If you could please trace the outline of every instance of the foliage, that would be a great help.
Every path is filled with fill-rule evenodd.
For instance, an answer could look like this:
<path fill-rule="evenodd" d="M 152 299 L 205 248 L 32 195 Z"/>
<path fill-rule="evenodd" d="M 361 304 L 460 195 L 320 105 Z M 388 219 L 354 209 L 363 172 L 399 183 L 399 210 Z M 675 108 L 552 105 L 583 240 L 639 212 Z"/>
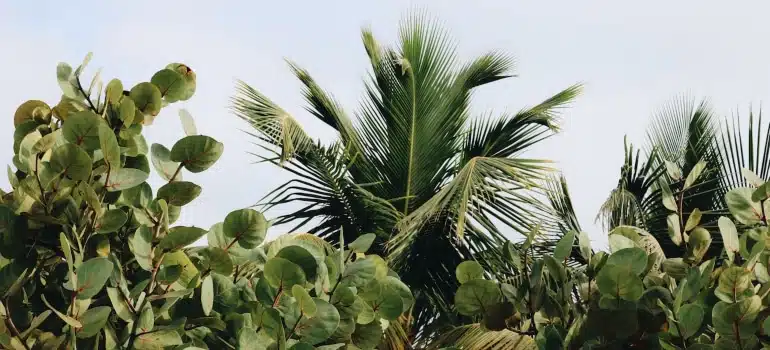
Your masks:
<path fill-rule="evenodd" d="M 507 349 L 502 341 L 515 341 L 523 335 L 532 337 L 540 349 L 616 349 L 633 348 L 656 349 L 756 349 L 770 346 L 770 275 L 768 269 L 770 230 L 765 213 L 770 209 L 770 182 L 755 182 L 755 186 L 730 189 L 725 199 L 734 220 L 727 216 L 719 217 L 717 229 L 703 227 L 698 209 L 686 214 L 665 189 L 663 197 L 669 217 L 670 242 L 687 252 L 681 257 L 666 257 L 656 239 L 646 230 L 631 226 L 618 226 L 609 233 L 610 252 L 591 253 L 585 234 L 566 235 L 561 241 L 570 241 L 575 235 L 589 264 L 581 267 L 569 267 L 558 252 L 523 265 L 526 273 L 507 280 L 495 280 L 481 270 L 477 262 L 466 261 L 457 268 L 457 275 L 463 283 L 455 296 L 455 307 L 459 312 L 478 319 L 479 326 L 489 332 L 478 332 L 465 339 L 463 349 Z M 673 178 L 685 178 L 685 188 L 707 180 L 700 171 L 708 166 L 699 160 L 690 172 L 682 172 L 677 166 L 670 166 L 667 173 Z M 705 258 L 715 235 L 724 242 L 719 257 Z M 752 171 L 743 169 L 749 183 L 758 178 Z M 513 265 L 528 257 L 508 254 Z M 434 347 L 454 345 L 450 342 L 438 339 Z M 491 337 L 500 338 L 493 344 L 487 343 Z M 469 332 L 459 327 L 455 332 Z"/>
<path fill-rule="evenodd" d="M 197 198 L 203 188 L 182 178 L 185 172 L 198 173 L 213 167 L 223 151 L 223 144 L 210 137 L 197 134 L 188 112 L 181 113 L 187 135 L 169 149 L 159 143 L 148 147 L 141 130 L 168 104 L 189 99 L 195 90 L 195 73 L 183 64 L 173 63 L 127 91 L 119 80 L 111 80 L 104 89 L 97 76 L 86 90 L 81 83 L 81 73 L 91 55 L 75 70 L 62 62 L 56 70 L 64 96 L 53 109 L 40 100 L 23 103 L 14 116 L 14 171 L 9 167 L 8 176 L 14 190 L 3 194 L 0 209 L 0 345 L 7 349 L 302 349 L 375 348 L 391 321 L 398 319 L 414 303 L 411 292 L 379 256 L 367 254 L 375 234 L 363 235 L 346 246 L 342 238 L 338 249 L 309 234 L 284 235 L 271 242 L 263 242 L 269 222 L 255 209 L 236 209 L 208 230 L 192 226 L 173 226 L 183 206 Z M 154 193 L 147 181 L 151 164 L 167 182 Z M 209 246 L 185 248 L 205 236 Z"/>
<path fill-rule="evenodd" d="M 400 29 L 398 46 L 382 46 L 368 29 L 363 31 L 362 37 L 371 68 L 361 108 L 352 117 L 303 69 L 291 62 L 290 67 L 302 84 L 308 111 L 337 132 L 338 140 L 328 146 L 315 141 L 293 116 L 259 91 L 243 83 L 234 101 L 235 113 L 253 127 L 253 135 L 264 149 L 259 156 L 296 175 L 261 201 L 267 208 L 298 203 L 300 208 L 278 218 L 276 224 L 291 223 L 301 227 L 310 222 L 308 231 L 335 244 L 341 231 L 347 241 L 373 231 L 377 235 L 373 250 L 388 254 L 389 261 L 416 294 L 413 330 L 425 330 L 425 325 L 462 324 L 449 307 L 458 282 L 445 276 L 462 261 L 475 256 L 490 272 L 501 273 L 509 271 L 495 247 L 508 240 L 502 232 L 529 233 L 534 222 L 550 216 L 555 220 L 542 226 L 537 240 L 558 239 L 563 233 L 544 195 L 544 184 L 551 169 L 548 161 L 521 157 L 523 152 L 558 131 L 559 112 L 579 94 L 580 86 L 572 86 L 533 106 L 512 114 L 472 117 L 470 110 L 471 95 L 480 87 L 512 76 L 514 60 L 499 52 L 487 53 L 467 62 L 459 62 L 454 47 L 443 30 L 419 14 L 407 17 Z"/>

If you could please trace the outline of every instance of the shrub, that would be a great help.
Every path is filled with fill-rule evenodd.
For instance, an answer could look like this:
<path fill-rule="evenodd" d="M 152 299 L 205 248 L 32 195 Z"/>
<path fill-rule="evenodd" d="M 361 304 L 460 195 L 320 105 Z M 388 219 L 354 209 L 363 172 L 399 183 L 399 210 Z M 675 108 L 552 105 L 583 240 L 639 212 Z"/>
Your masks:
<path fill-rule="evenodd" d="M 456 269 L 457 278 L 462 284 L 455 296 L 456 309 L 461 314 L 478 318 L 482 326 L 489 331 L 505 330 L 532 336 L 541 349 L 577 348 L 594 349 L 638 348 L 643 349 L 755 349 L 770 346 L 770 275 L 767 268 L 770 255 L 770 235 L 766 214 L 770 208 L 770 182 L 765 182 L 749 171 L 743 169 L 748 181 L 756 187 L 734 189 L 725 195 L 731 215 L 718 218 L 718 225 L 724 247 L 720 257 L 702 261 L 712 241 L 711 232 L 700 226 L 702 215 L 698 209 L 684 214 L 679 198 L 695 185 L 704 164 L 700 162 L 687 177 L 677 175 L 677 169 L 669 169 L 674 181 L 683 181 L 682 191 L 674 194 L 666 187 L 661 187 L 663 204 L 670 212 L 668 219 L 671 240 L 685 252 L 684 258 L 666 258 L 656 240 L 643 229 L 622 225 L 609 233 L 610 252 L 593 253 L 586 234 L 572 232 L 559 241 L 552 255 L 531 259 L 532 234 L 517 251 L 510 244 L 504 247 L 509 262 L 523 272 L 506 280 L 492 281 L 475 261 L 464 262 Z M 570 267 L 565 262 L 574 245 L 589 262 L 585 267 Z"/>
<path fill-rule="evenodd" d="M 371 233 L 337 249 L 309 234 L 284 235 L 271 242 L 263 243 L 269 223 L 260 212 L 250 209 L 235 210 L 208 230 L 192 226 L 173 226 L 183 206 L 194 200 L 203 190 L 199 185 L 181 179 L 189 173 L 194 174 L 210 169 L 223 152 L 223 144 L 210 137 L 198 134 L 188 112 L 181 112 L 186 135 L 169 149 L 159 144 L 148 146 L 141 132 L 166 105 L 191 98 L 196 86 L 195 72 L 183 64 L 173 63 L 126 91 L 120 80 L 112 80 L 104 87 L 96 77 L 87 89 L 81 83 L 81 73 L 90 57 L 74 71 L 67 63 L 57 66 L 57 76 L 64 95 L 54 108 L 38 99 L 21 104 L 14 117 L 14 167 L 8 174 L 13 190 L 2 194 L 0 209 L 0 303 L 0 344 L 7 349 L 105 348 L 110 349 L 274 349 L 335 349 L 348 345 L 369 350 L 378 344 L 386 327 L 413 304 L 412 294 L 378 255 L 365 255 L 375 236 Z M 154 192 L 147 182 L 151 165 L 167 183 Z M 205 236 L 209 246 L 185 248 Z"/>

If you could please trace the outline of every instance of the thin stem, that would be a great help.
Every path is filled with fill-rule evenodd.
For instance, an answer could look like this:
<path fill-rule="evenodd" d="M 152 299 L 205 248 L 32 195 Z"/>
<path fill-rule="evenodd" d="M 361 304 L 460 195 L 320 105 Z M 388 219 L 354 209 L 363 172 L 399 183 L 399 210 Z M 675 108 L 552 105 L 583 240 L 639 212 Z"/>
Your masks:
<path fill-rule="evenodd" d="M 282 285 L 281 285 L 275 298 L 272 306 L 273 308 L 277 307 L 280 301 L 281 297 L 283 293 L 283 289 Z"/>
<path fill-rule="evenodd" d="M 333 295 L 335 293 L 334 292 L 339 285 L 343 278 L 342 275 L 342 273 L 340 273 L 340 276 L 329 294 L 329 295 Z M 348 254 L 348 255 L 344 261 L 342 266 L 341 269 L 344 270 L 344 264 L 346 264 L 351 257 L 353 251 L 351 250 Z"/>
<path fill-rule="evenodd" d="M 243 234 L 243 232 L 239 232 L 234 238 L 224 249 L 225 253 L 226 252 L 240 239 Z"/>
<path fill-rule="evenodd" d="M 168 182 L 170 183 L 171 182 L 175 181 L 176 178 L 180 172 L 183 167 L 184 164 L 182 163 L 180 163 L 176 170 Z"/>
<path fill-rule="evenodd" d="M 17 328 L 15 326 L 11 317 L 10 308 L 9 310 L 8 304 L 9 301 L 7 297 L 4 304 L 4 305 L 6 312 L 7 317 L 5 321 L 8 327 L 12 332 L 14 336 L 18 338 L 20 343 L 23 345 L 26 350 L 30 350 L 30 349 L 21 337 L 21 335 Z"/>
<path fill-rule="evenodd" d="M 297 328 L 301 320 L 304 315 L 304 313 L 305 312 L 301 311 L 300 315 L 287 337 L 287 339 L 290 339 L 293 335 Z"/>
<path fill-rule="evenodd" d="M 98 110 L 97 109 L 92 102 L 89 95 L 87 95 L 81 84 L 79 77 L 76 78 L 77 87 L 78 89 L 85 98 L 93 112 L 98 114 Z"/>

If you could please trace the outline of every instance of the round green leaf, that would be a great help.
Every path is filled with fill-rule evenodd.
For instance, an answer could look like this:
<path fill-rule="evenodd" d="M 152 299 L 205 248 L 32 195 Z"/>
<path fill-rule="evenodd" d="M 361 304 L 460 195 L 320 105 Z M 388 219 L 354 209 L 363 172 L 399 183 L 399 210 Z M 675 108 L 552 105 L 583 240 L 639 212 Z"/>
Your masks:
<path fill-rule="evenodd" d="M 345 283 L 351 286 L 357 287 L 361 287 L 365 286 L 373 280 L 374 280 L 376 273 L 376 266 L 374 261 L 369 259 L 359 259 L 354 262 L 346 265 L 342 277 Z"/>
<path fill-rule="evenodd" d="M 127 127 L 132 126 L 130 127 L 138 126 L 141 131 L 141 124 L 135 124 L 136 118 L 137 108 L 135 103 L 130 97 L 124 96 L 121 101 L 118 107 L 118 115 L 121 121 L 123 121 L 123 125 Z"/>
<path fill-rule="evenodd" d="M 685 339 L 694 335 L 700 327 L 705 314 L 703 307 L 697 304 L 686 304 L 681 306 L 677 315 L 677 319 L 679 322 L 679 326 L 682 333 L 681 334 Z"/>
<path fill-rule="evenodd" d="M 86 110 L 75 113 L 69 116 L 62 126 L 62 132 L 64 139 L 72 143 L 83 147 L 87 150 L 94 150 L 100 148 L 99 137 L 99 128 L 105 121 L 90 110 Z"/>
<path fill-rule="evenodd" d="M 184 97 L 187 90 L 185 78 L 177 71 L 170 69 L 163 69 L 154 74 L 151 79 L 151 83 L 157 86 L 160 91 L 161 95 L 165 98 L 167 102 L 172 103 L 178 101 Z"/>
<path fill-rule="evenodd" d="M 181 101 L 187 100 L 192 97 L 196 89 L 196 75 L 192 69 L 186 65 L 179 63 L 171 63 L 164 68 L 166 68 L 174 70 L 178 72 L 182 75 L 186 82 L 185 86 L 186 88 L 184 93 L 180 98 Z"/>
<path fill-rule="evenodd" d="M 739 241 L 737 229 L 734 223 L 728 218 L 723 216 L 719 218 L 718 222 L 718 226 L 722 237 L 724 248 L 730 260 L 733 260 L 734 254 L 740 250 Z"/>
<path fill-rule="evenodd" d="M 491 281 L 479 279 L 475 279 L 461 285 L 458 289 L 455 295 L 455 306 L 460 314 L 468 316 L 474 316 L 484 313 L 486 309 L 499 302 L 502 296 L 497 284 Z"/>
<path fill-rule="evenodd" d="M 381 341 L 383 333 L 381 326 L 376 322 L 372 322 L 364 325 L 358 325 L 351 337 L 351 340 L 355 346 L 361 349 L 374 349 Z"/>
<path fill-rule="evenodd" d="M 352 242 L 348 246 L 349 249 L 357 253 L 366 253 L 369 249 L 373 243 L 376 237 L 375 233 L 369 233 L 358 237 Z"/>
<path fill-rule="evenodd" d="M 284 258 L 275 257 L 268 260 L 264 268 L 264 276 L 272 287 L 277 288 L 290 289 L 294 284 L 304 285 L 306 281 L 305 275 L 301 267 Z"/>
<path fill-rule="evenodd" d="M 183 206 L 190 203 L 192 201 L 201 193 L 202 189 L 201 187 L 194 183 L 186 181 L 174 181 L 167 184 L 158 189 L 157 197 L 166 200 L 168 204 L 176 206 Z"/>
<path fill-rule="evenodd" d="M 140 170 L 131 168 L 122 168 L 115 170 L 114 168 L 110 173 L 109 179 L 105 176 L 100 179 L 100 183 L 103 184 L 107 191 L 112 192 L 120 191 L 134 187 L 139 185 L 147 180 L 149 176 L 149 174 Z"/>
<path fill-rule="evenodd" d="M 170 152 L 164 145 L 153 143 L 150 148 L 152 163 L 155 169 L 162 178 L 167 181 L 170 181 L 179 166 L 179 163 L 171 161 L 170 156 Z M 177 180 L 181 180 L 181 172 L 174 178 Z"/>
<path fill-rule="evenodd" d="M 248 249 L 254 248 L 264 240 L 267 230 L 267 223 L 263 214 L 252 209 L 241 209 L 229 213 L 224 220 L 223 228 L 225 236 L 236 239 L 241 246 Z"/>
<path fill-rule="evenodd" d="M 315 314 L 317 310 L 316 305 L 314 301 L 308 293 L 302 286 L 298 285 L 294 285 L 291 289 L 293 297 L 297 300 L 298 306 L 301 312 L 308 318 L 312 318 Z"/>
<path fill-rule="evenodd" d="M 314 345 L 322 342 L 330 337 L 334 333 L 340 322 L 340 316 L 337 310 L 334 306 L 323 300 L 315 298 L 316 311 L 315 315 L 311 318 L 301 320 L 296 330 L 296 334 L 300 336 L 301 341 Z"/>
<path fill-rule="evenodd" d="M 471 261 L 465 261 L 459 264 L 456 269 L 456 277 L 459 283 L 463 284 L 471 280 L 478 279 L 483 279 L 484 271 L 482 266 L 478 262 L 470 260 Z"/>
<path fill-rule="evenodd" d="M 169 229 L 168 233 L 161 241 L 159 245 L 160 248 L 166 251 L 174 251 L 185 247 L 195 242 L 206 234 L 206 230 L 197 227 L 177 226 Z"/>
<path fill-rule="evenodd" d="M 49 163 L 52 170 L 76 181 L 85 181 L 90 177 L 92 169 L 92 161 L 88 153 L 81 148 L 73 144 L 69 143 L 56 147 L 52 152 Z"/>
<path fill-rule="evenodd" d="M 122 83 L 119 79 L 113 79 L 106 85 L 106 98 L 109 103 L 116 104 L 123 98 L 123 91 L 124 91 Z"/>
<path fill-rule="evenodd" d="M 170 152 L 170 159 L 175 162 L 181 162 L 187 170 L 196 173 L 204 171 L 213 165 L 220 157 L 224 149 L 223 144 L 210 137 L 201 135 L 195 135 L 191 136 L 187 136 L 175 143 Z"/>
<path fill-rule="evenodd" d="M 123 198 L 123 202 L 135 208 L 142 208 L 147 207 L 153 198 L 152 189 L 148 183 L 144 182 L 144 183 L 122 191 L 121 195 Z"/>
<path fill-rule="evenodd" d="M 101 306 L 90 309 L 83 313 L 79 319 L 82 325 L 82 328 L 76 329 L 76 334 L 78 338 L 89 338 L 95 336 L 104 326 L 112 310 L 107 306 Z"/>
<path fill-rule="evenodd" d="M 402 301 L 403 308 L 402 312 L 407 312 L 414 302 L 414 298 L 412 293 L 408 286 L 399 279 L 393 276 L 388 276 L 383 280 L 381 284 L 383 293 L 396 293 L 401 297 Z"/>
<path fill-rule="evenodd" d="M 731 266 L 721 272 L 719 279 L 717 288 L 715 291 L 715 295 L 726 302 L 735 302 L 737 298 L 743 297 L 744 293 L 751 288 L 751 274 L 742 267 L 738 266 Z"/>
<path fill-rule="evenodd" d="M 153 84 L 148 82 L 144 82 L 138 84 L 131 89 L 129 96 L 134 102 L 137 108 L 143 113 L 151 116 L 155 116 L 159 113 L 162 106 L 162 98 L 161 91 Z"/>
<path fill-rule="evenodd" d="M 175 282 L 179 279 L 181 275 L 183 270 L 182 266 L 176 265 L 171 265 L 169 266 L 165 266 L 158 271 L 156 278 L 157 281 L 165 285 L 169 285 Z"/>
<path fill-rule="evenodd" d="M 373 305 L 373 309 L 383 318 L 391 321 L 397 319 L 402 313 L 404 307 L 403 300 L 396 290 L 385 289 L 381 295 L 380 299 Z"/>
<path fill-rule="evenodd" d="M 97 257 L 99 258 L 93 258 L 80 265 L 76 272 L 77 278 L 77 299 L 83 300 L 85 299 L 89 299 L 96 295 L 104 286 L 111 274 L 114 264 L 106 258 Z"/>
<path fill-rule="evenodd" d="M 128 218 L 127 214 L 123 210 L 119 209 L 112 209 L 105 212 L 102 216 L 97 222 L 95 228 L 98 233 L 104 233 L 115 232 L 125 224 Z"/>
<path fill-rule="evenodd" d="M 180 109 L 179 112 L 180 120 L 186 135 L 190 136 L 198 134 L 196 125 L 195 124 L 194 119 L 190 113 L 185 109 Z"/>
<path fill-rule="evenodd" d="M 208 247 L 200 251 L 200 255 L 204 258 L 204 266 L 207 265 L 213 271 L 223 275 L 229 276 L 233 271 L 233 263 L 229 255 L 224 249 L 217 247 Z"/>
<path fill-rule="evenodd" d="M 632 248 L 625 248 L 612 253 L 607 260 L 606 265 L 616 265 L 627 266 L 634 274 L 638 275 L 645 271 L 648 261 L 648 257 L 646 253 L 643 249 L 636 247 Z"/>
<path fill-rule="evenodd" d="M 642 281 L 632 269 L 631 265 L 614 265 L 606 264 L 599 272 L 596 282 L 601 293 L 611 295 L 618 299 L 622 299 L 630 301 L 634 301 L 639 300 L 643 293 L 643 285 Z"/>
<path fill-rule="evenodd" d="M 276 256 L 290 261 L 301 267 L 308 281 L 314 281 L 316 277 L 318 266 L 316 259 L 308 250 L 300 246 L 294 245 L 288 246 L 281 249 Z"/>
<path fill-rule="evenodd" d="M 728 192 L 725 198 L 730 212 L 736 220 L 746 225 L 752 225 L 760 222 L 762 209 L 759 203 L 751 200 L 753 190 L 750 188 L 735 188 Z"/>

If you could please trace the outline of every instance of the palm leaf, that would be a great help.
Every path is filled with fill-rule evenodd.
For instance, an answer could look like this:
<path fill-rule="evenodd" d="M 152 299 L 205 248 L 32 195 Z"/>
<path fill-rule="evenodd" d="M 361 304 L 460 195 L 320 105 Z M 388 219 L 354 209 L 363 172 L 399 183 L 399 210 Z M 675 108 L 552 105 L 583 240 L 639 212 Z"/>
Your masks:
<path fill-rule="evenodd" d="M 755 174 L 761 179 L 768 179 L 770 175 L 770 124 L 763 125 L 761 108 L 755 116 L 754 110 L 750 109 L 745 135 L 740 125 L 741 117 L 736 116 L 731 123 L 725 120 L 719 146 L 719 151 L 723 161 L 723 168 L 722 187 L 726 190 L 737 187 L 745 187 L 753 185 L 746 180 L 743 171 L 744 167 Z"/>
<path fill-rule="evenodd" d="M 533 339 L 527 336 L 521 335 L 509 330 L 497 331 L 492 331 L 484 330 L 480 324 L 470 324 L 454 328 L 442 334 L 441 337 L 432 342 L 426 349 L 435 350 L 452 346 L 466 350 L 521 350 L 538 349 L 537 345 Z"/>

